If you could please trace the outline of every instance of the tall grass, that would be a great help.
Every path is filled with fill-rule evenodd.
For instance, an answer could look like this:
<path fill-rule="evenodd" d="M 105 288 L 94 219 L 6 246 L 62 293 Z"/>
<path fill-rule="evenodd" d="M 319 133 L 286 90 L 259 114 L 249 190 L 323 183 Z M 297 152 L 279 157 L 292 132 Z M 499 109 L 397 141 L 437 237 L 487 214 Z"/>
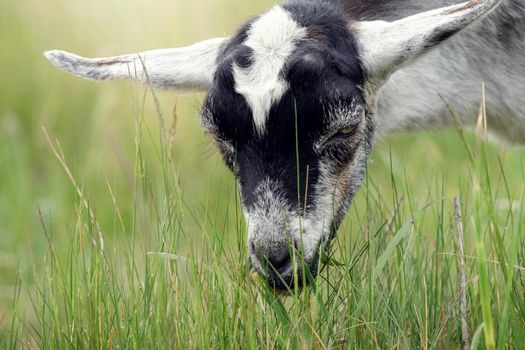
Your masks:
<path fill-rule="evenodd" d="M 133 176 L 132 215 L 126 221 L 120 212 L 119 193 L 106 177 L 107 190 L 113 201 L 111 225 L 102 226 L 98 220 L 96 197 L 88 199 L 89 189 L 78 181 L 57 141 L 48 136 L 49 151 L 56 156 L 56 165 L 65 172 L 76 195 L 75 215 L 68 229 L 67 242 L 56 236 L 51 216 L 40 213 L 41 232 L 47 243 L 45 258 L 35 261 L 34 288 L 27 288 L 23 279 L 18 277 L 10 316 L 3 330 L 0 344 L 10 348 L 245 348 L 456 348 L 462 343 L 461 320 L 463 316 L 467 321 L 473 348 L 516 348 L 525 342 L 524 246 L 522 234 L 523 185 L 512 188 L 507 179 L 505 162 L 482 140 L 472 138 L 464 140 L 474 158 L 467 168 L 471 176 L 461 176 L 460 196 L 463 209 L 468 304 L 466 316 L 461 314 L 460 259 L 454 219 L 453 196 L 447 195 L 448 181 L 444 175 L 429 182 L 427 195 L 414 198 L 407 173 L 396 174 L 390 151 L 389 196 L 376 182 L 373 173 L 368 174 L 366 183 L 333 245 L 334 256 L 312 287 L 287 297 L 280 296 L 250 276 L 246 266 L 245 231 L 234 181 L 230 178 L 224 192 L 212 200 L 210 207 L 190 205 L 182 193 L 170 143 L 172 137 L 165 127 L 150 128 L 144 124 L 142 93 L 135 93 L 136 146 Z M 152 151 L 145 157 L 145 140 L 151 142 Z M 159 125 L 167 125 L 162 113 L 157 113 Z M 226 209 L 222 214 L 213 210 L 215 204 Z M 26 294 L 29 304 L 20 302 L 20 294 Z M 189 217 L 197 228 L 191 228 L 185 219 Z M 495 160 L 500 166 L 490 166 Z"/>
<path fill-rule="evenodd" d="M 170 33 L 170 10 L 155 11 L 150 3 L 137 3 L 118 20 L 107 7 L 128 4 L 95 2 L 105 16 L 80 3 L 42 9 L 26 1 L 0 3 L 0 36 L 6 44 L 0 51 L 0 60 L 11 68 L 0 73 L 0 269 L 0 348 L 330 348 L 458 348 L 463 344 L 462 319 L 466 321 L 466 337 L 474 348 L 520 348 L 525 342 L 525 253 L 523 212 L 525 201 L 523 151 L 490 146 L 485 140 L 483 122 L 478 136 L 452 131 L 389 138 L 374 150 L 365 182 L 333 244 L 332 257 L 312 287 L 287 297 L 280 296 L 250 276 L 246 263 L 246 233 L 234 179 L 226 171 L 199 130 L 196 108 L 201 96 L 178 97 L 175 119 L 172 95 L 160 94 L 158 108 L 150 91 L 121 84 L 91 86 L 61 75 L 40 59 L 40 52 L 58 45 L 73 49 L 81 42 L 86 54 L 102 40 L 121 43 L 123 52 L 204 38 L 225 30 L 231 32 L 238 21 L 270 3 L 261 0 L 250 5 L 234 0 L 217 7 L 208 27 L 193 23 L 184 11 L 194 13 L 205 3 L 158 5 L 159 10 L 171 5 L 181 32 L 159 37 L 158 32 Z M 454 201 L 459 195 L 465 254 L 461 255 Z M 139 26 L 126 26 L 124 21 L 139 17 L 144 16 Z M 466 288 L 461 284 L 462 272 L 466 278 Z M 465 293 L 467 305 L 460 305 Z"/>

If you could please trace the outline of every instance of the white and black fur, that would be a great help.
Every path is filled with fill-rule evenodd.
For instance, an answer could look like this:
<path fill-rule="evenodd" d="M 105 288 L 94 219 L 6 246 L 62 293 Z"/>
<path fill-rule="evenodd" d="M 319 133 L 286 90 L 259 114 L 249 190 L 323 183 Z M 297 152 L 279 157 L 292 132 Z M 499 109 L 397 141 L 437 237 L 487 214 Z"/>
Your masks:
<path fill-rule="evenodd" d="M 486 84 L 490 134 L 513 143 L 525 143 L 525 0 L 474 0 L 459 4 L 452 0 L 291 0 L 248 22 L 233 37 L 209 40 L 187 48 L 161 50 L 101 59 L 88 59 L 60 51 L 47 51 L 46 56 L 59 67 L 73 74 L 96 80 L 130 78 L 147 82 L 158 88 L 201 89 L 208 91 L 202 111 L 202 125 L 215 141 L 228 166 L 234 173 L 240 186 L 245 215 L 249 228 L 249 248 L 252 266 L 275 288 L 287 288 L 295 281 L 291 253 L 298 252 L 307 264 L 299 264 L 298 279 L 308 270 L 314 277 L 318 269 L 319 253 L 326 248 L 362 182 L 372 146 L 380 137 L 394 132 L 450 125 L 449 108 L 455 111 L 465 125 L 473 124 L 480 105 L 482 81 Z"/>

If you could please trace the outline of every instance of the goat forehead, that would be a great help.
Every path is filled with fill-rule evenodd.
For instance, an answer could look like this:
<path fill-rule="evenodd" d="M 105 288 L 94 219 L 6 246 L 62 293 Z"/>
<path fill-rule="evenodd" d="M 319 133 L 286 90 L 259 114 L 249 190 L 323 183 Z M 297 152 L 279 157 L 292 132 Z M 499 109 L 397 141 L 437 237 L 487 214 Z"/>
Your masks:
<path fill-rule="evenodd" d="M 247 38 L 243 44 L 251 49 L 251 59 L 248 67 L 240 67 L 234 63 L 233 70 L 236 91 L 244 97 L 251 110 L 252 116 L 258 134 L 264 134 L 269 112 L 272 106 L 280 100 L 289 88 L 288 84 L 282 76 L 281 72 L 287 61 L 294 51 L 298 42 L 306 37 L 308 31 L 294 20 L 289 13 L 280 6 L 275 6 L 268 12 L 252 23 L 247 33 Z"/>

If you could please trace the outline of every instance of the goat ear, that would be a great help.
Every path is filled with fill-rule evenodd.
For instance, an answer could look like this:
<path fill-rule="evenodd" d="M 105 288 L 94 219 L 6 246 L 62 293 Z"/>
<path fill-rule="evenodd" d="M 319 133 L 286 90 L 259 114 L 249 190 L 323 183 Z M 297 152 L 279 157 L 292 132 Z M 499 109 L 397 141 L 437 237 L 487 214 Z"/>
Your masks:
<path fill-rule="evenodd" d="M 407 17 L 393 22 L 377 21 L 365 21 L 351 24 L 351 28 L 356 32 L 360 47 L 361 55 L 365 69 L 372 84 L 377 87 L 381 86 L 396 69 L 409 62 L 423 53 L 466 27 L 471 23 L 489 13 L 499 5 L 502 0 L 472 0 L 461 4 L 442 8 Z"/>
<path fill-rule="evenodd" d="M 103 58 L 86 58 L 62 51 L 55 50 L 45 52 L 44 55 L 54 64 L 63 70 L 72 74 L 92 80 L 105 81 L 105 80 L 134 79 L 161 89 L 198 90 L 207 90 L 211 85 L 216 68 L 217 57 L 226 38 L 219 38 L 200 42 L 189 47 L 164 49 L 155 50 L 126 55 Z"/>

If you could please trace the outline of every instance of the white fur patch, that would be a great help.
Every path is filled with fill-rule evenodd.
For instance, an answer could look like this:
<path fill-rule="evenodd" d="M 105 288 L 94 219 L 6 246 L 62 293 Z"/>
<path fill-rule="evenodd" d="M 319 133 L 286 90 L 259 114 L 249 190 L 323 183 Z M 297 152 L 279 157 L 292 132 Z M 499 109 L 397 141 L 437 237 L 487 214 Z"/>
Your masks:
<path fill-rule="evenodd" d="M 248 32 L 248 39 L 243 43 L 254 51 L 253 64 L 245 69 L 235 65 L 233 69 L 236 91 L 244 97 L 251 108 L 255 125 L 259 134 L 264 134 L 266 121 L 272 104 L 280 100 L 288 88 L 288 83 L 279 76 L 287 58 L 293 53 L 297 42 L 305 38 L 307 33 L 305 28 L 299 26 L 281 6 L 275 6 L 267 13 L 254 22 Z"/>

